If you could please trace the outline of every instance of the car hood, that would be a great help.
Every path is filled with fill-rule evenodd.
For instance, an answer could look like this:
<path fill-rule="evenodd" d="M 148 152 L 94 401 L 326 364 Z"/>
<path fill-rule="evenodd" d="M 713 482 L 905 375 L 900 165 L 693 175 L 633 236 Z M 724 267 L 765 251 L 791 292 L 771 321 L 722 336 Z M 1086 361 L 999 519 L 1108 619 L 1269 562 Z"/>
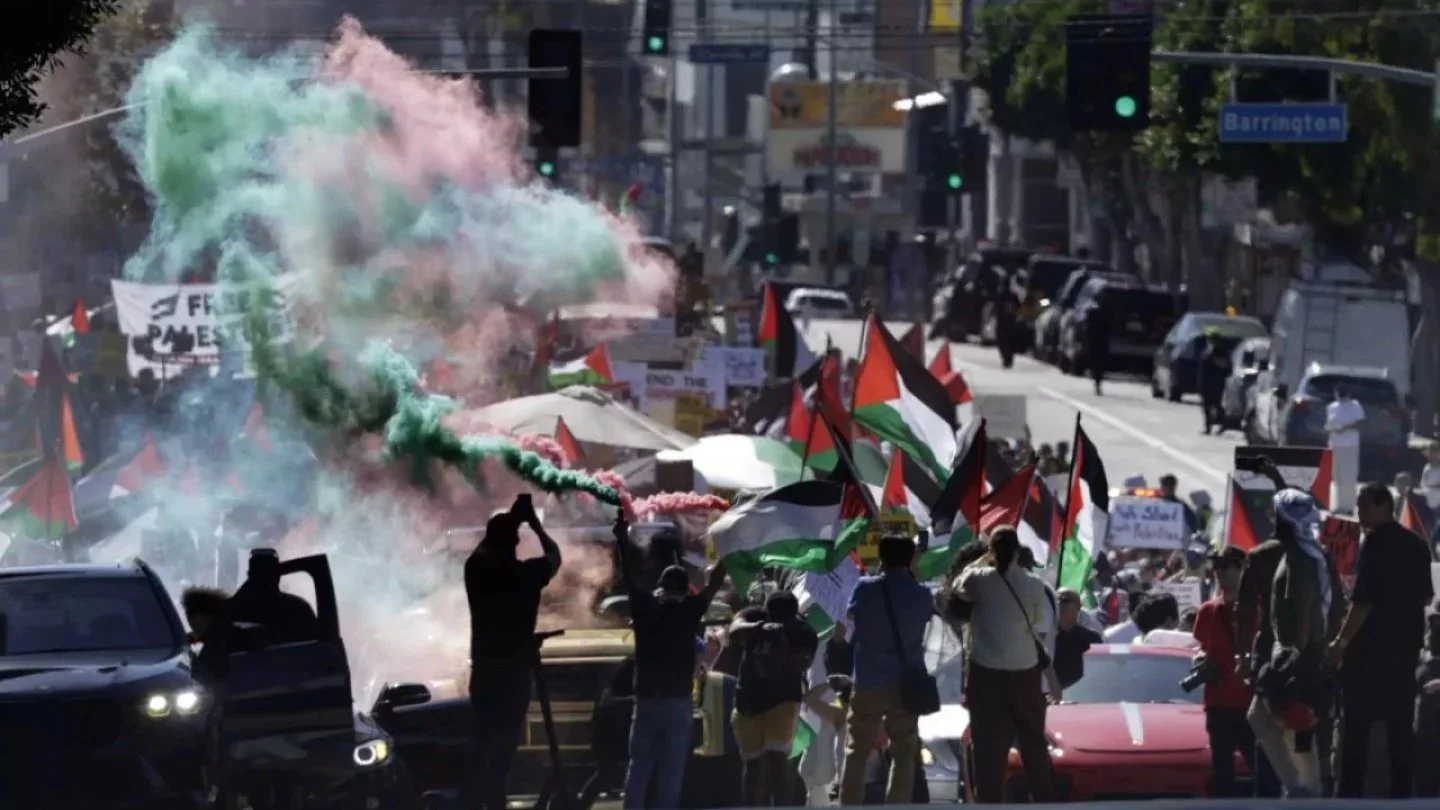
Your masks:
<path fill-rule="evenodd" d="M 1160 704 L 1112 703 L 1108 704 L 1074 704 L 1049 707 L 1047 718 L 1047 730 L 1057 748 L 1095 753 L 1171 753 L 1206 750 L 1208 743 L 1202 706 L 1187 704 Z"/>
<path fill-rule="evenodd" d="M 0 657 L 0 698 L 93 693 L 130 685 L 150 684 L 174 679 L 177 686 L 189 681 L 188 669 L 180 655 L 168 655 L 163 652 L 136 653 L 132 656 L 109 653 L 70 653 Z"/>

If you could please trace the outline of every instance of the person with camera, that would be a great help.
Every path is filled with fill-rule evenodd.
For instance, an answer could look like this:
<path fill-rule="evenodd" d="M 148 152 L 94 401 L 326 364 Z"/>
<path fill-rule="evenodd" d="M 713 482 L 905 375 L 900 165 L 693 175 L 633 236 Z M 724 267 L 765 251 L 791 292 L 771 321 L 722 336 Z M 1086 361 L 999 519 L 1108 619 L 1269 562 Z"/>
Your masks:
<path fill-rule="evenodd" d="M 1059 703 L 1063 690 L 1035 628 L 1045 609 L 1045 583 L 1018 565 L 1020 542 L 1015 528 L 1003 525 L 992 530 L 988 554 L 961 573 L 955 594 L 972 605 L 969 621 L 970 663 L 965 699 L 971 715 L 975 798 L 980 803 L 1006 802 L 1005 781 L 1008 758 L 1012 746 L 1019 751 L 1031 797 L 1038 803 L 1056 801 L 1049 744 L 1045 734 L 1046 697 L 1042 690 L 1042 678 L 1050 678 L 1050 700 Z"/>
<path fill-rule="evenodd" d="M 1214 794 L 1218 797 L 1239 797 L 1235 773 L 1235 753 L 1239 751 L 1252 772 L 1256 771 L 1254 735 L 1246 716 L 1253 696 L 1250 688 L 1239 676 L 1236 665 L 1243 650 L 1249 649 L 1248 641 L 1239 635 L 1238 615 L 1235 609 L 1246 553 L 1236 547 L 1230 546 L 1211 558 L 1217 596 L 1201 605 L 1196 617 L 1194 636 L 1202 649 L 1195 657 L 1192 672 L 1182 683 L 1187 692 L 1204 685 L 1203 701 L 1214 772 Z"/>

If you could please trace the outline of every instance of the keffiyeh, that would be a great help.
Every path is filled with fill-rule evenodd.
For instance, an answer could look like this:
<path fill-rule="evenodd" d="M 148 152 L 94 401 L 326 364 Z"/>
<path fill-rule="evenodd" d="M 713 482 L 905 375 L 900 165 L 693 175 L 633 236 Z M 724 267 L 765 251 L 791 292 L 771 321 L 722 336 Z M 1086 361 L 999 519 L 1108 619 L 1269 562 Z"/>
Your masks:
<path fill-rule="evenodd" d="M 1285 489 L 1276 493 L 1273 500 L 1276 517 L 1290 525 L 1299 548 L 1316 562 L 1319 574 L 1323 604 L 1322 617 L 1328 621 L 1332 602 L 1331 583 L 1326 555 L 1318 540 L 1319 528 L 1322 517 L 1312 496 L 1298 489 Z"/>

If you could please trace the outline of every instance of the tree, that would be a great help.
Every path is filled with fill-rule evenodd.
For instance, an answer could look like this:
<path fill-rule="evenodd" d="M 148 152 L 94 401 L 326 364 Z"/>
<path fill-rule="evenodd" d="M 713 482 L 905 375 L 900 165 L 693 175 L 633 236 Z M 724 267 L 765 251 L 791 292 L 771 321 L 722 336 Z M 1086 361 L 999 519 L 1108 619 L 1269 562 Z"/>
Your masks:
<path fill-rule="evenodd" d="M 84 54 L 57 71 L 53 80 L 64 90 L 45 117 L 59 123 L 121 107 L 143 62 L 175 35 L 172 4 L 158 0 L 116 0 L 115 13 L 96 26 Z M 147 195 L 131 160 L 114 140 L 114 118 L 82 126 L 74 133 L 74 142 L 82 154 L 84 175 L 83 186 L 88 191 L 83 202 L 87 216 L 96 216 L 100 222 L 142 222 L 148 218 Z"/>
<path fill-rule="evenodd" d="M 0 137 L 4 137 L 36 120 L 46 110 L 36 94 L 35 85 L 46 74 L 61 64 L 61 54 L 82 53 L 84 45 L 100 22 L 116 10 L 119 0 L 21 0 L 7 5 L 8 22 L 13 29 L 0 50 Z"/>

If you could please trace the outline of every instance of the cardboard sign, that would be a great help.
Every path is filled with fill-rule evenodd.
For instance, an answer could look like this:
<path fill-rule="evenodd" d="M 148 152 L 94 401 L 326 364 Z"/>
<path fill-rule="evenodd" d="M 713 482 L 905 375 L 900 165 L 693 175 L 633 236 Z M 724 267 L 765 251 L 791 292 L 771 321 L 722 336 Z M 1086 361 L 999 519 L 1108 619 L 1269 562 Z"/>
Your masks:
<path fill-rule="evenodd" d="M 1361 529 L 1357 520 L 1329 514 L 1323 521 L 1320 528 L 1320 543 L 1334 564 L 1338 575 L 1347 592 L 1353 590 L 1356 574 L 1361 538 Z"/>
<path fill-rule="evenodd" d="M 857 550 L 862 561 L 868 564 L 878 560 L 878 546 L 881 538 L 887 535 L 900 535 L 910 537 L 916 533 L 915 521 L 913 515 L 906 513 L 891 513 L 880 518 L 878 526 L 873 523 L 864 540 Z"/>
<path fill-rule="evenodd" d="M 1182 614 L 1189 608 L 1198 608 L 1203 602 L 1203 594 L 1202 583 L 1195 579 L 1177 581 L 1161 580 L 1154 583 L 1155 590 L 1171 594 L 1176 598 L 1180 610 Z"/>
<path fill-rule="evenodd" d="M 1183 548 L 1188 538 L 1183 504 L 1159 499 L 1129 496 L 1117 496 L 1111 500 L 1107 544 L 1110 548 L 1139 548 L 1172 550 Z"/>
<path fill-rule="evenodd" d="M 714 407 L 721 408 L 725 403 L 724 381 L 717 375 L 706 373 L 698 373 L 690 370 L 670 371 L 647 369 L 643 384 L 643 400 L 647 403 L 657 400 L 674 400 L 685 394 L 694 394 L 703 398 Z"/>
<path fill-rule="evenodd" d="M 736 347 L 722 348 L 711 347 L 706 349 L 703 365 L 707 368 L 722 368 L 724 373 L 724 384 L 729 387 L 758 388 L 763 387 L 767 377 L 766 373 L 767 361 L 764 349 Z"/>
<path fill-rule="evenodd" d="M 986 420 L 986 432 L 989 437 L 1007 439 L 1025 439 L 1029 437 L 1027 413 L 1026 408 L 1027 400 L 1024 395 L 979 395 L 974 398 L 980 415 Z"/>
<path fill-rule="evenodd" d="M 702 394 L 687 393 L 675 398 L 675 410 L 673 426 L 680 431 L 698 437 L 704 434 L 709 414 L 709 410 L 706 397 Z"/>
<path fill-rule="evenodd" d="M 130 342 L 129 369 L 134 375 L 147 368 L 161 375 L 178 373 L 184 366 L 220 364 L 222 348 L 229 344 L 245 348 L 244 319 L 254 309 L 262 309 L 269 321 L 270 334 L 275 342 L 286 342 L 292 337 L 289 310 L 297 278 L 293 275 L 274 279 L 267 289 L 255 289 L 215 284 L 147 284 L 119 281 L 111 281 L 120 328 Z"/>

